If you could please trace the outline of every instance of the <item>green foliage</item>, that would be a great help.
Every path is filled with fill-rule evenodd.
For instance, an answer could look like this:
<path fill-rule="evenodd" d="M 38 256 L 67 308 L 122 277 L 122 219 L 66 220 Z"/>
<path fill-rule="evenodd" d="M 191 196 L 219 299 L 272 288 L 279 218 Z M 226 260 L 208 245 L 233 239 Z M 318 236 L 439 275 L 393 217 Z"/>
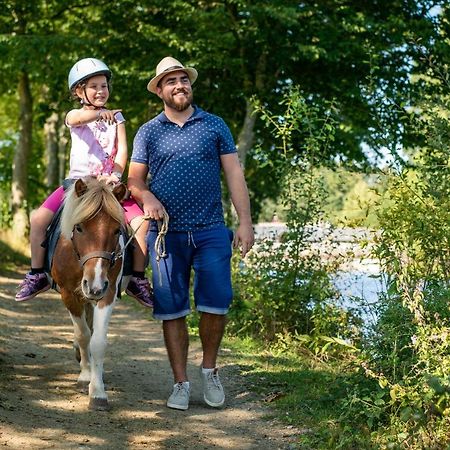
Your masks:
<path fill-rule="evenodd" d="M 113 9 L 108 1 L 92 5 L 75 0 L 62 3 L 55 0 L 26 2 L 14 0 L 5 0 L 0 15 L 0 50 L 3 57 L 0 75 L 0 96 L 12 96 L 16 93 L 18 76 L 24 72 L 29 75 L 33 96 L 33 130 L 37 147 L 42 150 L 44 146 L 41 130 L 46 119 L 55 111 L 61 116 L 71 106 L 66 88 L 67 71 L 77 59 L 91 55 L 105 60 L 114 71 L 114 91 L 109 106 L 122 108 L 127 119 L 129 145 L 138 126 L 161 110 L 160 100 L 146 91 L 145 86 L 158 60 L 169 53 L 197 67 L 200 75 L 195 87 L 195 98 L 200 106 L 224 117 L 236 138 L 242 129 L 248 101 L 255 94 L 278 115 L 284 113 L 277 100 L 294 85 L 302 85 L 305 98 L 325 115 L 329 104 L 324 99 L 336 98 L 334 116 L 340 123 L 336 128 L 334 145 L 322 147 L 324 160 L 364 161 L 361 142 L 371 142 L 375 123 L 371 108 L 378 92 L 391 94 L 398 104 L 407 103 L 414 89 L 408 78 L 410 66 L 407 62 L 425 48 L 436 48 L 444 54 L 445 30 L 444 14 L 431 16 L 427 12 L 437 1 L 379 1 L 375 4 L 353 0 L 345 3 L 283 0 L 193 2 L 189 0 L 138 2 L 127 0 L 115 3 Z M 273 183 L 269 169 L 249 156 L 246 167 L 255 213 L 259 212 L 261 203 L 268 198 L 276 203 L 279 192 L 277 183 Z M 275 144 L 273 137 L 262 121 L 257 120 L 253 127 L 254 141 L 267 149 Z M 395 117 L 398 130 L 403 131 L 403 116 Z M 18 111 L 13 109 L 15 123 L 13 134 L 18 132 Z M 41 156 L 40 150 L 33 156 L 30 171 Z M 420 45 L 411 43 L 411 37 L 422 38 Z M 369 73 L 374 74 L 369 84 L 366 79 Z M 32 197 L 28 203 L 33 206 L 37 203 Z M 36 185 L 27 190 L 34 195 Z"/>
<path fill-rule="evenodd" d="M 247 259 L 245 266 L 234 268 L 236 295 L 234 311 L 231 316 L 231 330 L 244 330 L 270 341 L 279 340 L 283 336 L 312 334 L 318 338 L 307 343 L 319 349 L 324 346 L 323 336 L 339 336 L 343 338 L 354 338 L 349 331 L 350 315 L 337 306 L 338 296 L 330 280 L 331 267 L 324 264 L 318 250 L 312 246 L 312 236 L 318 228 L 322 215 L 321 207 L 325 193 L 322 182 L 315 169 L 320 162 L 323 149 L 333 142 L 334 124 L 331 114 L 322 117 L 319 110 L 306 102 L 299 89 L 293 88 L 280 102 L 285 106 L 285 113 L 281 116 L 273 115 L 256 100 L 255 109 L 271 128 L 279 144 L 275 149 L 259 150 L 259 160 L 268 161 L 282 186 L 287 231 L 280 242 L 267 239 L 259 243 Z M 295 147 L 302 141 L 301 148 Z M 331 111 L 334 105 L 328 105 Z"/>
<path fill-rule="evenodd" d="M 431 97 L 425 96 L 419 107 L 422 113 L 410 118 L 416 134 L 424 135 L 424 146 L 415 150 L 407 168 L 389 174 L 384 206 L 379 212 L 380 230 L 377 239 L 376 253 L 388 278 L 388 289 L 378 308 L 379 317 L 358 359 L 366 376 L 379 384 L 378 390 L 364 391 L 364 383 L 356 387 L 349 401 L 349 408 L 344 420 L 353 420 L 355 410 L 373 431 L 374 441 L 383 448 L 439 449 L 448 444 L 450 437 L 448 430 L 450 421 L 450 311 L 447 305 L 450 292 L 450 202 L 449 198 L 450 174 L 450 122 L 448 112 L 450 105 L 449 96 Z"/>

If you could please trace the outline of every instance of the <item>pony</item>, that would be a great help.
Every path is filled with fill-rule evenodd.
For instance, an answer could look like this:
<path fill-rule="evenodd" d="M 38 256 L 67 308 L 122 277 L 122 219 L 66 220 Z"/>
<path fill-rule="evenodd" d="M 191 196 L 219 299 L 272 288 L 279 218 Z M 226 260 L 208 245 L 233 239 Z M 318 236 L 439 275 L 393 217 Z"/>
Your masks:
<path fill-rule="evenodd" d="M 80 372 L 77 382 L 79 388 L 89 393 L 89 410 L 110 410 L 103 380 L 103 367 L 109 321 L 119 290 L 123 267 L 124 237 L 125 222 L 123 209 L 120 203 L 126 193 L 126 188 L 122 183 L 113 187 L 94 178 L 78 179 L 66 192 L 63 211 L 61 217 L 61 233 L 54 252 L 50 273 L 53 280 L 58 286 L 62 301 L 69 312 L 74 328 L 74 345 L 80 366 Z"/>

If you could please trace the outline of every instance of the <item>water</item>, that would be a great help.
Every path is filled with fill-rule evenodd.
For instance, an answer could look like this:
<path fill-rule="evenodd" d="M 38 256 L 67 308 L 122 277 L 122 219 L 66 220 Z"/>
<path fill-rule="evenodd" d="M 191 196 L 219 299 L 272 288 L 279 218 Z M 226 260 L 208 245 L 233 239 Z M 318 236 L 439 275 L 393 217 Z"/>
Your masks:
<path fill-rule="evenodd" d="M 336 273 L 332 280 L 334 286 L 341 294 L 343 301 L 343 305 L 346 309 L 358 311 L 367 326 L 376 322 L 376 306 L 382 293 L 386 291 L 386 287 L 382 275 L 379 270 L 378 266 L 371 265 L 366 267 L 362 266 L 358 270 L 344 271 L 340 271 Z"/>

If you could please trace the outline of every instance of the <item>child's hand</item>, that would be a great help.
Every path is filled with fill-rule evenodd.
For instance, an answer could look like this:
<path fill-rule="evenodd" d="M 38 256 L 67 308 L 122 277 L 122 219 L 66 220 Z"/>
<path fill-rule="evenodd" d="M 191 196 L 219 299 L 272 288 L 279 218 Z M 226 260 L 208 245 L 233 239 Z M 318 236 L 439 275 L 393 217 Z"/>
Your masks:
<path fill-rule="evenodd" d="M 109 175 L 98 175 L 97 178 L 99 181 L 103 181 L 107 184 L 111 184 L 113 185 L 117 184 L 121 182 L 121 179 L 114 173 L 113 173 Z"/>
<path fill-rule="evenodd" d="M 102 120 L 106 122 L 110 125 L 117 122 L 116 121 L 115 114 L 122 111 L 121 109 L 116 109 L 112 110 L 102 109 L 104 110 L 99 110 L 97 116 L 97 121 L 98 121 Z"/>

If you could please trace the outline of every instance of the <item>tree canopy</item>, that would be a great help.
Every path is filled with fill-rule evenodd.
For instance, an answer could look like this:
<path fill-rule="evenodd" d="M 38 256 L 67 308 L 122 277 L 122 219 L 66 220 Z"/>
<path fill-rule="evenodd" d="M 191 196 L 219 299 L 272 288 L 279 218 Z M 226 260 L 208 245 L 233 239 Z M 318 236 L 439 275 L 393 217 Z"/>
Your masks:
<path fill-rule="evenodd" d="M 269 149 L 273 144 L 273 137 L 253 113 L 251 98 L 256 97 L 274 113 L 281 111 L 280 98 L 294 86 L 298 86 L 306 99 L 325 113 L 332 103 L 332 115 L 339 124 L 334 143 L 323 156 L 324 161 L 367 161 L 361 144 L 369 144 L 375 149 L 383 146 L 383 124 L 395 122 L 395 134 L 399 145 L 414 143 L 419 137 L 408 133 L 407 122 L 393 105 L 411 105 L 415 92 L 427 82 L 427 89 L 440 89 L 440 83 L 431 83 L 425 78 L 428 64 L 424 55 L 431 54 L 447 58 L 449 35 L 448 7 L 444 1 L 390 0 L 364 1 L 348 0 L 298 1 L 284 0 L 226 0 L 212 1 L 168 0 L 108 2 L 101 0 L 92 5 L 81 0 L 38 0 L 31 2 L 20 0 L 5 0 L 0 15 L 0 50 L 2 54 L 2 69 L 0 73 L 0 103 L 11 112 L 0 131 L 0 141 L 14 150 L 2 160 L 16 158 L 12 170 L 8 164 L 0 164 L 3 194 L 12 188 L 10 180 L 22 194 L 16 198 L 16 209 L 25 201 L 32 206 L 41 200 L 39 189 L 26 189 L 29 182 L 35 187 L 46 186 L 42 169 L 46 145 L 45 125 L 52 113 L 62 117 L 71 106 L 66 83 L 68 70 L 80 58 L 91 56 L 103 59 L 113 70 L 113 90 L 110 101 L 111 106 L 122 108 L 128 121 L 127 127 L 130 144 L 139 125 L 159 112 L 161 108 L 160 100 L 145 89 L 159 59 L 169 54 L 198 69 L 200 76 L 194 87 L 195 101 L 203 108 L 224 117 L 235 136 L 241 157 L 245 162 L 253 197 L 257 203 L 277 193 L 276 184 L 267 179 L 267 171 L 253 155 L 258 145 Z"/>

